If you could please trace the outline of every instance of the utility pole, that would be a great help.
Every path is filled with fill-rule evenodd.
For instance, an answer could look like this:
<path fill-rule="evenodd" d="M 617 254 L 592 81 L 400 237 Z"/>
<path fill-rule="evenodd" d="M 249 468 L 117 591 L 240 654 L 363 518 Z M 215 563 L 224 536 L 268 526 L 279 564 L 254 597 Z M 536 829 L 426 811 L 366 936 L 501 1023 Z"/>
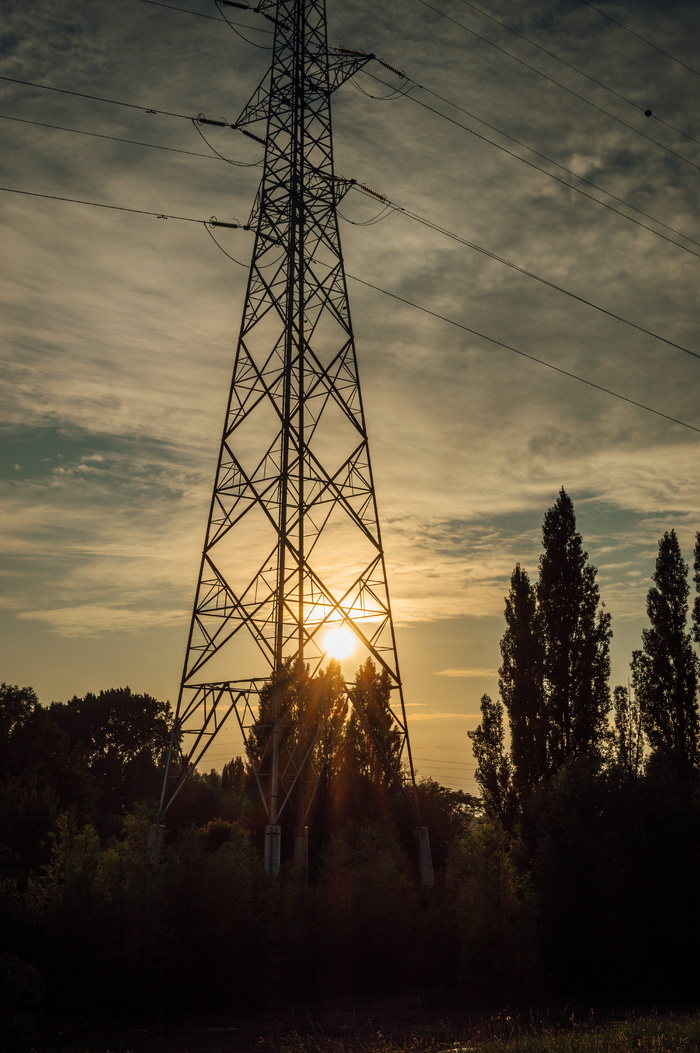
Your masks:
<path fill-rule="evenodd" d="M 415 783 L 338 227 L 337 204 L 352 185 L 334 174 L 330 101 L 333 92 L 375 56 L 327 46 L 325 0 L 261 0 L 254 9 L 275 26 L 271 68 L 233 126 L 265 147 L 263 174 L 248 226 L 254 231 L 254 245 L 187 647 L 161 809 L 168 807 L 229 716 L 236 717 L 266 810 L 265 867 L 273 875 L 280 867 L 280 817 L 287 807 L 296 810 L 296 864 L 305 867 L 308 816 L 313 796 L 313 732 L 290 747 L 286 730 L 285 676 L 294 663 L 306 664 L 313 676 L 329 657 L 328 632 L 344 632 L 363 659 L 369 656 L 392 680 L 392 714 L 402 742 L 399 764 L 408 768 L 415 800 Z M 430 884 L 432 868 L 423 830 L 422 879 Z M 251 739 L 260 746 L 252 757 Z"/>

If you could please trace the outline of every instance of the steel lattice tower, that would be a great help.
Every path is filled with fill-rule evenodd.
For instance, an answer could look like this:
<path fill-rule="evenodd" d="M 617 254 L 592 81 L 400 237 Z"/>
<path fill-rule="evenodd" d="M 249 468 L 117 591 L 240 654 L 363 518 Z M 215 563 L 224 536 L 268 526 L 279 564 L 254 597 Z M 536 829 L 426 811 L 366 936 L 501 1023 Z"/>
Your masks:
<path fill-rule="evenodd" d="M 235 713 L 245 746 L 258 718 L 260 692 L 290 659 L 302 659 L 314 674 L 325 659 L 323 638 L 328 629 L 342 624 L 353 633 L 361 652 L 389 674 L 392 688 L 392 713 L 401 737 L 401 760 L 414 778 L 338 226 L 337 204 L 350 185 L 334 176 L 330 100 L 334 91 L 374 56 L 327 47 L 325 0 L 262 0 L 255 7 L 275 24 L 271 69 L 233 126 L 265 144 L 263 175 L 249 223 L 255 237 L 232 380 L 185 659 L 168 770 L 178 752 L 181 763 L 176 778 L 166 775 L 162 809 L 166 809 L 227 718 Z M 308 766 L 313 739 L 304 757 L 285 755 L 280 728 L 284 703 L 280 697 L 272 704 L 265 769 L 254 764 L 267 815 L 266 868 L 275 874 L 279 866 L 279 818 Z M 306 815 L 296 816 L 303 829 Z"/>

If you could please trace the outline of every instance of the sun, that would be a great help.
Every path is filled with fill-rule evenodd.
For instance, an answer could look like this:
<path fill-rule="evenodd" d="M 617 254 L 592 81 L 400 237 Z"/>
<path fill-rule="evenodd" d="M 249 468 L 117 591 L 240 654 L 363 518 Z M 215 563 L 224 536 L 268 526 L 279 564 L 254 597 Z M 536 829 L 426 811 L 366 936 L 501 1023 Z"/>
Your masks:
<path fill-rule="evenodd" d="M 331 657 L 339 660 L 349 657 L 355 649 L 356 641 L 355 635 L 350 629 L 345 626 L 341 626 L 328 631 L 323 638 L 323 647 L 326 653 Z"/>

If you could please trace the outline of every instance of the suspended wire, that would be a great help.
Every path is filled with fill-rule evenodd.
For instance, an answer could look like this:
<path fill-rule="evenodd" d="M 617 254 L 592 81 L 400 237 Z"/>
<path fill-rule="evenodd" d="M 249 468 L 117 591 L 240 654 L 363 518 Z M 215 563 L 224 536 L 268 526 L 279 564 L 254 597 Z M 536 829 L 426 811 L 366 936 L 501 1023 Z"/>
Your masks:
<path fill-rule="evenodd" d="M 153 115 L 165 115 L 187 120 L 191 120 L 191 115 L 186 115 L 179 113 L 157 109 L 81 92 L 56 87 L 3 75 L 0 75 L 0 80 L 50 91 L 120 106 L 141 111 Z"/>
<path fill-rule="evenodd" d="M 511 157 L 588 199 L 696 257 L 700 258 L 700 253 L 680 243 L 616 208 L 612 205 L 595 197 L 582 188 L 576 186 L 473 129 L 436 109 L 413 95 L 406 95 L 407 99 L 446 121 L 486 143 L 495 147 Z M 507 138 L 558 167 L 636 212 L 648 218 L 690 242 L 700 246 L 700 242 L 696 241 L 688 235 L 678 231 L 621 198 L 619 198 L 578 174 L 570 170 L 509 135 L 503 132 L 429 89 L 423 89 L 445 102 Z M 366 74 L 382 83 L 386 83 L 372 74 Z"/>
<path fill-rule="evenodd" d="M 471 328 L 457 321 L 362 279 L 346 272 L 346 276 L 361 284 L 418 310 L 428 315 L 487 341 L 505 350 L 512 352 L 537 364 L 552 370 L 645 411 L 700 434 L 700 428 L 641 403 L 612 390 L 523 351 Z"/>
<path fill-rule="evenodd" d="M 222 224 L 217 221 L 216 217 L 212 217 L 209 221 L 204 224 L 208 233 L 215 244 L 226 257 L 240 266 L 249 267 L 249 262 L 241 262 L 229 254 L 211 232 L 213 227 L 220 226 L 231 226 L 231 224 Z M 256 263 L 257 270 L 261 271 L 277 265 L 284 257 L 285 253 L 283 251 L 279 256 L 265 264 Z M 240 226 L 240 229 L 250 230 L 252 228 Z"/>
<path fill-rule="evenodd" d="M 587 192 L 537 165 L 504 146 L 436 109 L 405 91 L 405 97 L 428 111 L 510 156 L 616 214 L 695 256 L 700 254 L 627 215 L 606 202 L 600 200 Z M 417 82 L 411 83 L 480 123 L 596 189 L 679 236 L 700 247 L 700 242 L 666 224 L 626 201 L 609 192 L 586 178 L 558 163 L 478 117 L 457 104 Z M 7 76 L 0 75 L 0 80 L 120 106 L 155 115 L 165 115 L 192 121 L 192 115 L 186 115 L 90 94 L 82 93 Z M 386 87 L 391 87 L 387 82 L 373 74 L 366 74 Z"/>
<path fill-rule="evenodd" d="M 242 162 L 233 160 L 221 154 L 208 140 L 202 131 L 200 125 L 198 118 L 192 118 L 192 123 L 198 133 L 203 141 L 216 157 L 232 165 L 245 168 L 258 166 L 262 164 L 262 159 L 252 162 Z"/>
<path fill-rule="evenodd" d="M 622 23 L 587 0 L 581 0 L 581 2 L 621 28 L 671 60 L 697 76 L 700 76 L 700 72 L 668 52 L 659 47 L 654 43 Z"/>
<path fill-rule="evenodd" d="M 150 216 L 165 220 L 169 219 L 195 223 L 203 223 L 212 222 L 197 218 L 174 215 L 123 206 L 106 204 L 82 199 L 78 199 L 62 196 L 28 191 L 15 188 L 0 186 L 0 191 L 49 200 L 71 203 L 142 215 Z M 246 226 L 237 224 L 225 224 L 228 226 L 234 226 L 241 229 L 250 229 Z M 223 226 L 224 224 L 215 220 L 215 225 Z"/>
<path fill-rule="evenodd" d="M 424 86 L 415 84 L 427 93 L 458 110 L 489 129 L 496 132 L 505 138 L 529 151 L 534 155 L 544 160 L 609 197 L 675 234 L 695 244 L 700 248 L 700 243 L 686 234 L 669 225 L 620 197 L 605 189 L 586 177 L 544 154 L 520 140 L 485 121 L 455 102 Z M 457 126 L 473 134 L 478 134 L 465 126 L 458 123 Z M 484 138 L 485 142 L 490 143 L 500 149 L 506 149 L 498 144 Z M 524 159 L 509 151 L 505 150 L 506 153 L 527 163 Z M 537 169 L 552 178 L 556 178 L 551 173 L 547 173 L 544 169 Z M 565 181 L 562 182 L 573 190 L 580 190 Z M 650 230 L 645 224 L 639 224 L 645 229 Z M 629 219 L 634 223 L 633 217 L 624 217 Z M 422 105 L 419 101 L 411 97 L 411 101 L 417 101 Z M 445 115 L 441 115 L 445 119 L 450 120 Z M 431 110 L 430 112 L 439 113 L 439 111 Z M 591 197 L 591 200 L 597 201 L 597 199 Z M 678 243 L 668 238 L 674 244 Z"/>
<path fill-rule="evenodd" d="M 700 360 L 700 355 L 686 347 L 664 337 L 557 284 L 475 243 L 471 242 L 452 231 L 437 224 L 393 202 L 386 202 L 392 209 L 425 226 L 505 266 L 606 315 L 691 356 Z M 360 185 L 354 183 L 354 189 L 366 193 Z"/>
<path fill-rule="evenodd" d="M 700 258 L 700 254 L 653 229 L 592 196 L 581 189 L 561 179 L 494 141 L 435 109 L 406 91 L 401 91 L 402 95 L 436 115 L 533 168 L 541 173 L 623 217 L 631 222 L 637 222 L 639 226 Z M 488 123 L 450 100 L 417 82 L 411 82 L 413 87 L 418 87 L 494 131 L 519 145 L 597 190 L 681 237 L 700 247 L 700 243 L 689 236 L 666 224 L 621 198 L 600 187 L 596 184 Z M 86 98 L 128 108 L 136 109 L 146 113 L 172 116 L 195 122 L 191 116 L 156 109 L 109 98 L 96 96 L 0 75 L 0 79 L 42 89 Z M 255 166 L 262 162 L 236 162 L 219 154 L 202 135 L 205 142 L 223 160 L 240 167 Z M 368 76 L 385 86 L 390 87 L 387 82 L 368 72 Z M 175 150 L 172 148 L 143 143 L 137 144 L 165 150 Z M 51 125 L 44 125 L 62 130 L 78 132 L 80 130 Z M 100 133 L 81 132 L 82 134 L 99 136 Z M 179 152 L 200 156 L 194 152 L 184 150 Z M 8 117 L 4 119 L 21 121 L 24 119 Z M 136 144 L 136 140 L 117 140 Z M 25 120 L 26 123 L 41 123 Z M 201 133 L 198 124 L 194 124 L 197 129 Z"/>
<path fill-rule="evenodd" d="M 700 165 L 648 135 L 567 86 L 556 80 L 512 53 L 501 47 L 434 6 L 426 0 L 417 0 L 423 5 L 487 44 L 552 84 L 583 102 L 597 111 L 607 116 L 619 124 L 650 142 L 671 155 L 700 171 Z"/>
<path fill-rule="evenodd" d="M 374 95 L 362 87 L 360 83 L 353 77 L 350 82 L 358 91 L 366 97 L 376 101 L 392 101 L 405 95 L 415 87 L 415 83 L 409 82 L 400 86 L 385 96 Z"/>
<path fill-rule="evenodd" d="M 224 17 L 222 12 L 222 17 L 218 17 L 164 3 L 159 0 L 140 0 L 143 2 L 198 17 L 219 22 L 228 21 Z M 249 26 L 239 23 L 233 23 L 252 32 L 262 33 L 266 35 L 271 35 L 272 31 L 262 27 Z"/>
<path fill-rule="evenodd" d="M 226 251 L 216 238 L 212 232 L 211 225 L 212 227 L 212 222 L 216 222 L 214 216 L 213 219 L 208 222 L 203 223 L 205 229 L 211 239 L 220 251 L 231 261 L 242 267 L 248 267 L 247 263 L 239 261 Z"/>
<path fill-rule="evenodd" d="M 268 51 L 272 50 L 273 46 L 260 44 L 248 39 L 237 27 L 240 24 L 230 21 L 226 15 L 222 10 L 220 5 L 217 0 L 217 6 L 223 19 L 236 35 L 245 42 L 259 49 Z"/>
<path fill-rule="evenodd" d="M 346 272 L 347 277 L 369 288 L 437 319 L 478 337 L 533 362 L 601 392 L 610 395 L 635 407 L 700 434 L 700 428 L 637 401 L 505 343 L 469 327 L 457 321 L 356 276 Z M 129 213 L 150 216 L 165 220 L 170 219 L 201 224 L 205 226 L 210 234 L 210 225 L 248 230 L 252 229 L 247 225 L 219 222 L 214 218 L 208 221 L 197 218 L 179 216 L 139 209 L 35 192 L 0 186 L 0 192 L 6 192 L 43 199 L 72 203 Z"/>
<path fill-rule="evenodd" d="M 219 159 L 211 154 L 164 146 L 146 142 L 127 139 L 110 135 L 42 122 L 0 114 L 0 119 L 21 123 L 93 137 L 170 152 L 177 153 L 214 160 Z M 221 160 L 229 160 L 222 157 Z"/>
<path fill-rule="evenodd" d="M 653 118 L 687 139 L 700 145 L 700 141 L 656 115 L 650 110 L 641 106 L 615 89 L 596 78 L 591 76 L 554 52 L 544 47 L 471 2 L 471 0 L 459 0 L 465 5 L 508 31 L 557 61 L 594 84 L 603 88 L 619 99 L 645 115 Z"/>
<path fill-rule="evenodd" d="M 353 220 L 346 216 L 338 209 L 336 209 L 337 213 L 344 221 L 356 226 L 362 226 L 366 227 L 375 225 L 381 222 L 395 211 L 395 206 L 387 204 L 376 216 L 369 220 L 363 221 Z"/>

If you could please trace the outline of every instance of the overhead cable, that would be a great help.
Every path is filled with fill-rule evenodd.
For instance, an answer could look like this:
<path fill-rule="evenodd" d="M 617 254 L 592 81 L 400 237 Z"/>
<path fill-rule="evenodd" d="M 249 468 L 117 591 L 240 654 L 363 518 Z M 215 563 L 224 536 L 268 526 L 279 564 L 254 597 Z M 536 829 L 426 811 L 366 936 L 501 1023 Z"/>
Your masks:
<path fill-rule="evenodd" d="M 0 80 L 4 81 L 69 95 L 137 110 L 154 115 L 164 115 L 182 119 L 191 120 L 191 115 L 157 109 L 90 94 L 57 87 L 3 75 L 0 75 Z"/>
<path fill-rule="evenodd" d="M 564 369 L 469 327 L 457 321 L 371 283 L 366 280 L 346 272 L 347 277 L 373 290 L 381 293 L 435 318 L 487 341 L 505 350 L 512 352 L 537 364 L 552 370 L 652 414 L 700 434 L 700 428 L 669 415 Z"/>
<path fill-rule="evenodd" d="M 29 119 L 0 114 L 0 119 L 21 123 L 93 137 L 139 146 L 214 160 L 230 160 L 215 152 L 209 154 L 171 147 L 140 141 L 132 140 L 90 131 L 31 120 Z M 241 162 L 230 162 L 228 163 L 243 164 Z"/>
<path fill-rule="evenodd" d="M 165 3 L 160 0 L 140 0 L 143 2 L 168 9 L 221 23 L 227 21 L 229 25 L 233 24 L 229 20 L 225 19 L 222 12 L 221 17 L 218 17 Z M 250 26 L 245 24 L 233 23 L 235 25 L 239 25 L 249 31 L 270 35 L 272 31 L 263 27 Z"/>
<path fill-rule="evenodd" d="M 526 68 L 540 77 L 553 84 L 597 111 L 605 115 L 624 127 L 652 143 L 661 149 L 699 171 L 700 165 L 648 135 L 604 108 L 543 72 L 512 53 L 501 47 L 434 6 L 426 0 L 417 0 L 424 6 L 451 22 Z"/>
<path fill-rule="evenodd" d="M 700 77 L 700 72 L 668 52 L 619 21 L 587 0 L 580 0 L 584 4 L 635 37 L 695 75 Z"/>
<path fill-rule="evenodd" d="M 405 98 L 486 143 L 494 147 L 575 192 L 683 250 L 700 258 L 699 253 L 621 211 L 610 204 L 595 197 L 582 188 L 578 187 L 500 144 L 472 128 L 451 117 L 411 94 L 406 94 Z M 621 202 L 631 209 L 643 215 L 648 215 L 625 200 L 621 199 L 574 172 L 570 173 L 610 197 Z M 533 149 L 476 117 L 473 118 L 478 121 L 545 159 L 550 160 Z M 694 242 L 688 235 L 678 231 L 652 216 L 647 217 L 689 241 Z M 424 89 L 462 112 L 469 112 L 428 89 Z M 367 75 L 386 86 L 386 82 L 372 74 Z M 569 172 L 556 162 L 550 162 Z"/>
<path fill-rule="evenodd" d="M 387 207 L 435 231 L 509 268 L 604 314 L 695 358 L 700 360 L 700 354 L 686 347 L 666 338 L 555 283 L 475 243 L 471 242 L 452 231 L 389 200 L 384 198 Z M 369 193 L 360 184 L 354 183 L 353 188 L 363 193 Z"/>
<path fill-rule="evenodd" d="M 0 192 L 6 192 L 43 199 L 71 203 L 129 213 L 150 216 L 163 220 L 173 220 L 204 224 L 214 227 L 226 227 L 236 229 L 251 230 L 248 225 L 219 221 L 215 218 L 208 220 L 139 209 L 123 206 L 96 202 L 87 200 L 36 192 L 32 192 L 15 188 L 0 186 Z"/>
<path fill-rule="evenodd" d="M 347 272 L 347 277 L 371 289 L 446 323 L 456 327 L 544 367 L 548 368 L 597 390 L 692 431 L 700 433 L 700 428 L 648 406 L 521 350 L 471 328 L 457 321 Z M 23 190 L 0 186 L 0 192 L 6 192 L 43 199 L 72 203 L 153 217 L 164 220 L 170 219 L 201 224 L 205 226 L 250 230 L 250 226 L 234 223 L 221 222 L 215 219 L 205 220 L 168 214 L 145 210 Z"/>
<path fill-rule="evenodd" d="M 586 79 L 592 83 L 602 88 L 648 117 L 659 121 L 669 128 L 687 139 L 700 145 L 700 141 L 685 132 L 638 103 L 629 98 L 609 85 L 590 75 L 549 49 L 544 47 L 538 43 L 478 6 L 469 0 L 459 0 L 465 5 L 524 41 Z"/>

